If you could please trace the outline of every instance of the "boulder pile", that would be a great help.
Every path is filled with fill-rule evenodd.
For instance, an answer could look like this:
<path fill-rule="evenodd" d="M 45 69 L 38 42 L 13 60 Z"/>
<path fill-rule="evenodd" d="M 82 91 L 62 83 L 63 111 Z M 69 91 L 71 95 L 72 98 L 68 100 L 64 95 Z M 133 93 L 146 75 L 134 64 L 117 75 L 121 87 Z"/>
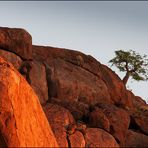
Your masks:
<path fill-rule="evenodd" d="M 91 56 L 83 54 L 79 51 L 59 48 L 32 45 L 32 37 L 28 32 L 22 29 L 0 27 L 0 146 L 17 147 L 36 146 L 41 147 L 148 147 L 148 106 L 142 98 L 134 95 L 131 91 L 127 90 L 119 76 L 109 68 L 98 61 Z"/>

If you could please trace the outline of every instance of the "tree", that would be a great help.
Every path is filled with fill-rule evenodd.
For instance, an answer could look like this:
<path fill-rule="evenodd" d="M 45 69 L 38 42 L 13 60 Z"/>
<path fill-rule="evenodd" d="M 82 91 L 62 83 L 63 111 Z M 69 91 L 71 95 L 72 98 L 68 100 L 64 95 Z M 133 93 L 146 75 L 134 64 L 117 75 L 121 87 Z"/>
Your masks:
<path fill-rule="evenodd" d="M 145 58 L 148 56 L 144 55 L 143 56 L 139 54 L 132 50 L 127 51 L 119 50 L 114 52 L 116 56 L 114 58 L 109 61 L 109 63 L 113 63 L 112 64 L 111 66 L 115 65 L 121 72 L 126 72 L 126 74 L 124 78 L 123 77 L 123 82 L 126 86 L 126 84 L 129 78 L 130 77 L 135 80 L 139 81 L 143 81 L 148 80 L 148 59 Z"/>

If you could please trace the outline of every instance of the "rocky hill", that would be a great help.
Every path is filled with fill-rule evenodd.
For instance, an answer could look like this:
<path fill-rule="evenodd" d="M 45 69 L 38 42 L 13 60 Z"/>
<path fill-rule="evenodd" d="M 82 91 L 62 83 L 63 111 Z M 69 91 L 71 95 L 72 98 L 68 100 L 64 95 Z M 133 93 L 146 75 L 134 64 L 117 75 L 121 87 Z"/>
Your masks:
<path fill-rule="evenodd" d="M 32 38 L 30 34 L 23 29 L 9 28 L 0 27 L 0 147 L 28 147 L 32 146 L 45 147 L 148 147 L 148 106 L 142 98 L 134 95 L 131 91 L 127 90 L 123 83 L 116 73 L 89 55 L 86 55 L 80 52 L 72 50 L 50 47 L 32 45 Z"/>

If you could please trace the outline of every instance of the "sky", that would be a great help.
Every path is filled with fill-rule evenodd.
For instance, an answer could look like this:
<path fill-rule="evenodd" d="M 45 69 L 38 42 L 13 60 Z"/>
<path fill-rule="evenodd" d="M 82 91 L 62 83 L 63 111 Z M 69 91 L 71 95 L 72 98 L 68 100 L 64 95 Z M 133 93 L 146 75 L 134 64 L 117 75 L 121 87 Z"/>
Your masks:
<path fill-rule="evenodd" d="M 146 1 L 89 1 L 32 1 L 0 1 L 0 26 L 4 27 L 19 28 L 23 28 L 27 30 L 32 36 L 33 40 L 33 44 L 58 47 L 76 50 L 78 50 L 86 54 L 92 55 L 94 57 L 99 61 L 104 64 L 108 65 L 108 61 L 115 56 L 113 51 L 121 49 L 126 50 L 132 49 L 141 54 L 148 54 L 148 2 Z M 148 82 L 137 82 L 130 79 L 127 85 L 132 91 L 135 95 L 141 96 L 142 98 L 148 102 Z M 122 73 L 113 67 L 112 68 L 122 79 L 125 73 Z"/>

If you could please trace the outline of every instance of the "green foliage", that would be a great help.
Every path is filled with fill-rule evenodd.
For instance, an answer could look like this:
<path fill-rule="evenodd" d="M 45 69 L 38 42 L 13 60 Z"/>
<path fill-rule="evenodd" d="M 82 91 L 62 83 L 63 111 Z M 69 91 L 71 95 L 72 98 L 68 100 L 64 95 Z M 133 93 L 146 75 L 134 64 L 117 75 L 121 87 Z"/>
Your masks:
<path fill-rule="evenodd" d="M 148 59 L 146 59 L 147 56 L 145 55 L 141 56 L 141 55 L 132 50 L 127 51 L 121 50 L 117 50 L 119 51 L 115 51 L 115 55 L 116 55 L 114 58 L 109 61 L 112 65 L 113 67 L 113 65 L 117 67 L 120 71 L 128 73 L 133 79 L 138 81 L 143 80 L 143 81 L 148 80 Z"/>

